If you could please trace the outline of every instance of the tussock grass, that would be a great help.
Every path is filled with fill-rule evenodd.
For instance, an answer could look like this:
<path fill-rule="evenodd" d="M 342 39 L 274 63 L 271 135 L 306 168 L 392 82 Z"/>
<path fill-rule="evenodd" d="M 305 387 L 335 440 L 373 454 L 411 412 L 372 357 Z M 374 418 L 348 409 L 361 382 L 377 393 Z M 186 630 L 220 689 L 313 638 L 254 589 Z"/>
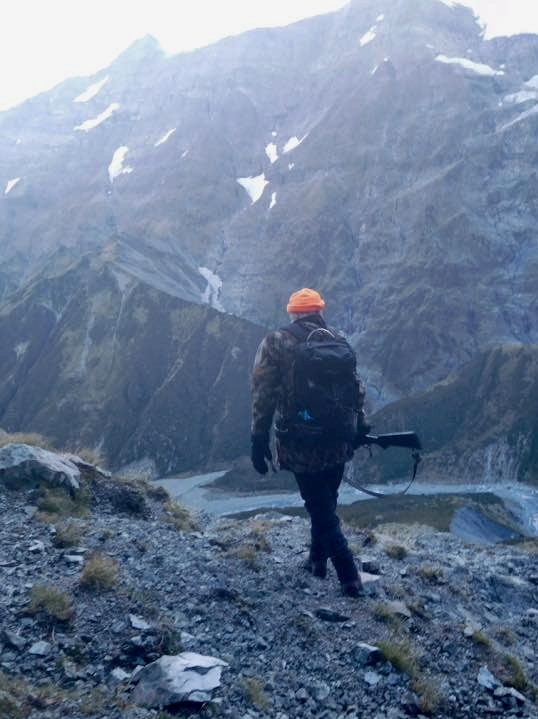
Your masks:
<path fill-rule="evenodd" d="M 424 579 L 432 583 L 438 583 L 442 579 L 444 575 L 442 567 L 430 565 L 424 565 L 418 569 L 418 574 Z"/>
<path fill-rule="evenodd" d="M 421 677 L 423 678 L 414 678 L 411 684 L 411 688 L 419 696 L 419 706 L 420 710 L 424 715 L 429 716 L 435 715 L 443 703 L 444 699 L 439 683 L 429 678 Z"/>
<path fill-rule="evenodd" d="M 26 609 L 26 613 L 33 616 L 39 614 L 50 620 L 64 622 L 70 621 L 74 615 L 74 610 L 70 596 L 66 593 L 53 585 L 35 585 L 31 590 L 29 606 Z"/>
<path fill-rule="evenodd" d="M 37 433 L 27 432 L 16 432 L 12 433 L 0 433 L 0 448 L 1 448 L 9 444 L 25 444 L 42 448 L 43 449 L 54 451 L 54 448 L 50 440 L 42 435 Z"/>
<path fill-rule="evenodd" d="M 84 566 L 79 582 L 82 587 L 96 591 L 109 591 L 113 589 L 117 586 L 119 574 L 119 565 L 115 560 L 102 553 L 96 553 L 88 560 Z"/>
<path fill-rule="evenodd" d="M 189 532 L 197 531 L 198 527 L 189 510 L 174 500 L 170 498 L 165 503 L 164 508 L 166 515 L 166 521 L 180 531 Z"/>
<path fill-rule="evenodd" d="M 417 661 L 411 646 L 407 641 L 393 639 L 380 642 L 378 646 L 385 660 L 389 662 L 396 670 L 411 677 L 416 677 L 418 673 Z"/>
<path fill-rule="evenodd" d="M 56 526 L 56 532 L 52 540 L 54 545 L 59 548 L 65 548 L 77 546 L 80 542 L 82 532 L 80 527 L 71 522 L 65 522 Z"/>
<path fill-rule="evenodd" d="M 392 544 L 384 547 L 384 550 L 388 557 L 397 560 L 401 561 L 407 557 L 408 553 L 407 549 L 401 545 Z"/>
<path fill-rule="evenodd" d="M 258 710 L 267 711 L 270 707 L 270 701 L 264 689 L 264 682 L 258 677 L 250 677 L 244 679 L 242 682 L 242 688 L 245 696 Z"/>
<path fill-rule="evenodd" d="M 374 607 L 373 611 L 373 615 L 376 620 L 391 625 L 395 627 L 399 627 L 401 623 L 400 619 L 396 613 L 390 609 L 390 607 L 383 603 L 379 603 Z"/>
<path fill-rule="evenodd" d="M 472 639 L 475 644 L 480 647 L 487 650 L 493 650 L 493 644 L 491 640 L 485 633 L 480 630 L 475 630 L 472 635 Z"/>
<path fill-rule="evenodd" d="M 81 489 L 77 493 L 74 498 L 64 490 L 57 488 L 43 488 L 42 495 L 38 502 L 38 511 L 37 518 L 49 522 L 61 517 L 83 517 L 88 514 L 90 498 L 88 493 Z"/>
<path fill-rule="evenodd" d="M 106 461 L 102 454 L 97 450 L 92 448 L 84 447 L 77 447 L 70 452 L 79 457 L 85 462 L 94 466 L 104 468 L 106 467 Z"/>

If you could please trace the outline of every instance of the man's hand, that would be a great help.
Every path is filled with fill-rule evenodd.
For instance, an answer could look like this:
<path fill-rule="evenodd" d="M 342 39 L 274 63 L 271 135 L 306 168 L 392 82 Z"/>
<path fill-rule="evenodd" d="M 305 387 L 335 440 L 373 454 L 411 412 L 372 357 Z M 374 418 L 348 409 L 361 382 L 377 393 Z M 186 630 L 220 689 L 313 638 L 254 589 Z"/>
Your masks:
<path fill-rule="evenodd" d="M 358 426 L 356 435 L 352 444 L 354 450 L 361 446 L 364 442 L 364 436 L 368 434 L 372 428 L 370 424 L 363 423 Z"/>
<path fill-rule="evenodd" d="M 268 472 L 268 466 L 266 460 L 272 465 L 272 456 L 269 445 L 269 434 L 262 434 L 260 435 L 251 435 L 251 460 L 254 468 L 259 474 L 264 475 Z"/>

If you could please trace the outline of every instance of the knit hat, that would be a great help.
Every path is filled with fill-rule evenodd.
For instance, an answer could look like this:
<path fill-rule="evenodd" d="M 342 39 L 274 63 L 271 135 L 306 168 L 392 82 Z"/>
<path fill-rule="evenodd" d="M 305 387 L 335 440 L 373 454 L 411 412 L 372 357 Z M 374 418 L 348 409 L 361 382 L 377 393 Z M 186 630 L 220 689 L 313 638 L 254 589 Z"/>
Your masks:
<path fill-rule="evenodd" d="M 287 312 L 290 314 L 299 314 L 311 312 L 318 312 L 324 309 L 325 303 L 322 297 L 317 291 L 307 288 L 303 288 L 290 296 L 287 306 Z"/>

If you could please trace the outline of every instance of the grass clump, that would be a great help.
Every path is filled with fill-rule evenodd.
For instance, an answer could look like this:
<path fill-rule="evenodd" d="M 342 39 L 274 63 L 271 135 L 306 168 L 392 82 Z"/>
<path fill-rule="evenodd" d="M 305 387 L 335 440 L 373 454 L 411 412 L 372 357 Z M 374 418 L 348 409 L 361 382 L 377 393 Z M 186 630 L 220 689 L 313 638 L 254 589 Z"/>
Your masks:
<path fill-rule="evenodd" d="M 472 635 L 472 639 L 475 644 L 480 647 L 487 650 L 491 650 L 493 647 L 491 639 L 483 632 L 480 630 L 475 630 Z"/>
<path fill-rule="evenodd" d="M 56 532 L 52 540 L 54 545 L 58 548 L 66 548 L 76 546 L 80 543 L 81 535 L 81 530 L 78 526 L 71 522 L 65 522 L 56 526 Z"/>
<path fill-rule="evenodd" d="M 242 686 L 246 698 L 258 709 L 262 711 L 267 711 L 270 707 L 270 701 L 264 689 L 263 681 L 257 677 L 251 677 L 243 679 Z"/>
<path fill-rule="evenodd" d="M 31 590 L 29 606 L 26 609 L 26 613 L 33 616 L 39 614 L 50 620 L 62 622 L 66 622 L 72 619 L 74 614 L 74 610 L 70 596 L 58 588 L 51 585 L 35 585 Z"/>
<path fill-rule="evenodd" d="M 392 544 L 393 545 L 387 545 L 384 549 L 385 552 L 390 558 L 401 561 L 407 557 L 408 553 L 407 549 L 404 546 Z"/>
<path fill-rule="evenodd" d="M 375 606 L 373 611 L 373 615 L 376 620 L 396 627 L 400 627 L 400 619 L 398 616 L 390 607 L 383 603 L 380 603 Z"/>
<path fill-rule="evenodd" d="M 386 661 L 390 663 L 396 670 L 409 676 L 414 677 L 418 676 L 417 661 L 411 647 L 408 643 L 398 640 L 387 640 L 379 643 L 378 647 Z"/>
<path fill-rule="evenodd" d="M 82 587 L 94 590 L 110 591 L 116 587 L 118 581 L 119 569 L 118 563 L 113 559 L 102 553 L 96 553 L 87 561 L 83 569 L 79 582 Z"/>
<path fill-rule="evenodd" d="M 429 716 L 436 714 L 443 702 L 444 698 L 441 690 L 438 684 L 430 679 L 422 677 L 415 677 L 411 684 L 411 688 L 419 696 L 419 709 L 424 715 Z"/>
<path fill-rule="evenodd" d="M 512 687 L 519 691 L 523 692 L 533 688 L 529 681 L 521 664 L 517 658 L 508 654 L 503 654 L 500 659 L 498 669 L 499 679 L 506 685 Z"/>
<path fill-rule="evenodd" d="M 180 531 L 189 532 L 197 531 L 198 528 L 189 510 L 174 500 L 169 498 L 164 505 L 164 509 L 167 516 L 166 521 Z"/>
<path fill-rule="evenodd" d="M 104 458 L 98 450 L 86 447 L 78 448 L 72 451 L 72 455 L 73 453 L 85 462 L 94 466 L 103 468 L 106 466 L 106 462 Z"/>
<path fill-rule="evenodd" d="M 83 517 L 87 515 L 89 510 L 89 494 L 80 489 L 74 497 L 69 494 L 64 490 L 57 488 L 44 488 L 38 503 L 38 518 L 49 522 L 61 517 Z"/>
<path fill-rule="evenodd" d="M 29 432 L 15 432 L 13 433 L 0 433 L 0 448 L 1 448 L 9 444 L 25 444 L 38 447 L 49 450 L 53 449 L 50 440 L 49 440 L 41 434 Z"/>
<path fill-rule="evenodd" d="M 443 570 L 440 566 L 426 565 L 419 568 L 418 572 L 421 577 L 426 580 L 432 583 L 438 583 L 443 577 Z"/>

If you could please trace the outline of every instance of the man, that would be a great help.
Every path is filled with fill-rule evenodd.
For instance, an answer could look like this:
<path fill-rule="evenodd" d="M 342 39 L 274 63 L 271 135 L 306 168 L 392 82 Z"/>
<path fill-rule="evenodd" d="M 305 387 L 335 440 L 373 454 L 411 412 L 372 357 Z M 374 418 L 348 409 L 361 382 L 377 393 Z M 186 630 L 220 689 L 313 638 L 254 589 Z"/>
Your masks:
<path fill-rule="evenodd" d="M 257 350 L 252 376 L 252 463 L 257 472 L 265 475 L 272 460 L 270 445 L 270 434 L 273 418 L 276 414 L 277 455 L 280 467 L 294 473 L 302 497 L 311 520 L 311 543 L 309 557 L 304 567 L 315 576 L 322 578 L 326 577 L 328 557 L 333 562 L 344 595 L 354 597 L 362 595 L 362 587 L 359 573 L 336 513 L 338 490 L 342 480 L 345 463 L 352 458 L 355 438 L 368 431 L 363 410 L 365 391 L 355 372 L 355 355 L 343 338 L 328 328 L 322 315 L 325 303 L 318 291 L 306 287 L 291 295 L 287 307 L 291 324 L 266 336 Z M 344 438 L 331 436 L 326 430 L 318 430 L 308 409 L 298 410 L 296 398 L 297 388 L 298 349 L 307 345 L 314 340 L 323 345 L 324 338 L 331 342 L 337 353 L 352 359 L 351 374 L 347 403 L 352 405 L 354 414 L 353 431 Z M 318 395 L 323 395 L 322 387 Z"/>

